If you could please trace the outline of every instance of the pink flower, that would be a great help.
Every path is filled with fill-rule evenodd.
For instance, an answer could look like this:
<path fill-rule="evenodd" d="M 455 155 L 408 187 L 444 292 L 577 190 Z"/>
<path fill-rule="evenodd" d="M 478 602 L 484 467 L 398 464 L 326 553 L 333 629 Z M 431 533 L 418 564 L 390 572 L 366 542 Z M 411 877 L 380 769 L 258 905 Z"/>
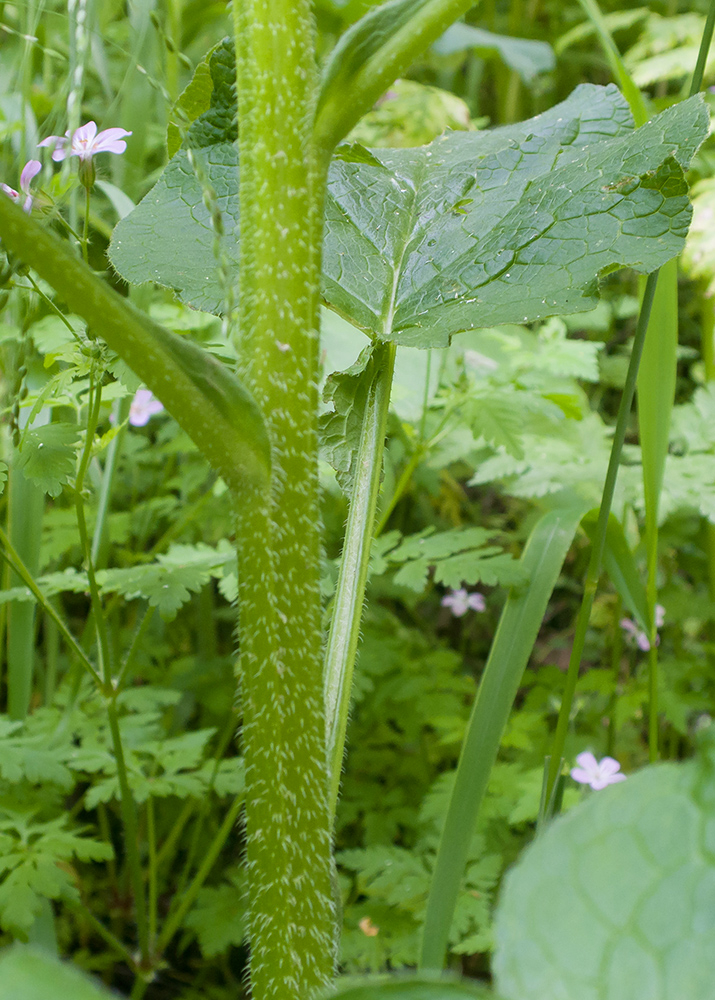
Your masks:
<path fill-rule="evenodd" d="M 56 163 L 74 155 L 78 156 L 82 162 L 91 160 L 94 155 L 100 152 L 123 153 L 126 148 L 126 143 L 122 137 L 129 136 L 133 133 L 120 128 L 110 128 L 97 133 L 97 127 L 95 121 L 90 121 L 74 131 L 70 139 L 70 129 L 66 132 L 64 137 L 56 136 L 50 136 L 38 143 L 40 147 L 55 145 L 51 157 Z"/>
<path fill-rule="evenodd" d="M 646 633 L 639 628 L 633 620 L 624 617 L 620 622 L 621 627 L 642 651 L 646 651 L 650 650 L 650 642 Z M 664 624 L 665 610 L 663 606 L 658 604 L 655 609 L 655 622 L 656 628 L 660 628 Z M 660 640 L 656 635 L 656 646 Z"/>
<path fill-rule="evenodd" d="M 462 617 L 470 609 L 476 611 L 483 612 L 486 608 L 486 604 L 483 595 L 477 592 L 469 594 L 463 587 L 457 590 L 453 590 L 442 598 L 441 605 L 445 607 L 449 607 L 455 617 Z"/>
<path fill-rule="evenodd" d="M 136 393 L 130 407 L 129 419 L 129 423 L 133 426 L 141 427 L 146 425 L 152 416 L 161 412 L 164 408 L 161 402 L 154 397 L 150 390 L 143 388 L 139 388 Z"/>
<path fill-rule="evenodd" d="M 31 211 L 33 200 L 33 196 L 30 190 L 30 184 L 32 180 L 42 168 L 40 161 L 30 159 L 25 165 L 21 173 L 20 180 L 20 192 L 3 183 L 0 186 L 4 193 L 18 203 L 23 195 L 25 195 L 23 209 L 27 214 Z"/>
<path fill-rule="evenodd" d="M 626 779 L 626 775 L 620 773 L 620 763 L 612 757 L 606 756 L 599 762 L 591 752 L 587 751 L 579 754 L 576 758 L 577 767 L 573 768 L 570 773 L 572 778 L 579 783 L 588 785 L 595 790 L 600 790 L 611 784 L 621 782 Z"/>

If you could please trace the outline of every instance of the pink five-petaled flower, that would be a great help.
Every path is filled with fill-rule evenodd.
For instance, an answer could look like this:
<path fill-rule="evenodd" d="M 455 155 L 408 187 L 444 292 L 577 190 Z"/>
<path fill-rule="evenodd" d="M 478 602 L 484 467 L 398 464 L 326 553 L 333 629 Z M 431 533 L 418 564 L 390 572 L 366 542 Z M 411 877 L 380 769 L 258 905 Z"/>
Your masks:
<path fill-rule="evenodd" d="M 25 165 L 21 173 L 20 180 L 20 190 L 19 192 L 5 184 L 0 184 L 0 189 L 18 204 L 23 194 L 25 197 L 23 209 L 27 214 L 31 211 L 33 202 L 33 196 L 30 190 L 30 184 L 32 180 L 42 168 L 40 161 L 30 159 Z"/>
<path fill-rule="evenodd" d="M 617 783 L 626 780 L 626 775 L 620 773 L 620 763 L 612 757 L 606 756 L 599 762 L 591 752 L 587 751 L 579 754 L 576 759 L 577 766 L 572 769 L 570 773 L 573 779 L 582 784 L 588 784 L 593 790 L 600 790 L 611 784 Z"/>
<path fill-rule="evenodd" d="M 126 150 L 126 143 L 122 137 L 129 136 L 133 133 L 120 128 L 110 128 L 97 133 L 97 127 L 95 121 L 90 121 L 74 131 L 70 139 L 70 130 L 66 131 L 65 136 L 50 136 L 38 143 L 40 147 L 55 145 L 51 157 L 56 163 L 76 154 L 82 161 L 90 160 L 94 155 L 101 152 L 108 152 L 120 154 Z"/>
<path fill-rule="evenodd" d="M 449 607 L 455 617 L 462 617 L 469 609 L 482 612 L 486 609 L 486 604 L 483 595 L 477 592 L 469 594 L 463 587 L 457 590 L 453 590 L 442 598 L 441 605 L 445 607 Z"/>
<path fill-rule="evenodd" d="M 154 397 L 150 390 L 143 388 L 139 388 L 136 393 L 130 407 L 129 422 L 132 426 L 141 427 L 146 425 L 152 416 L 162 411 L 164 408 L 161 402 Z"/>
<path fill-rule="evenodd" d="M 650 650 L 650 642 L 646 633 L 638 628 L 635 622 L 627 618 L 622 618 L 619 625 L 643 652 Z M 656 628 L 660 628 L 664 624 L 665 610 L 663 606 L 658 604 L 655 609 L 655 620 Z M 656 646 L 660 640 L 656 635 Z"/>

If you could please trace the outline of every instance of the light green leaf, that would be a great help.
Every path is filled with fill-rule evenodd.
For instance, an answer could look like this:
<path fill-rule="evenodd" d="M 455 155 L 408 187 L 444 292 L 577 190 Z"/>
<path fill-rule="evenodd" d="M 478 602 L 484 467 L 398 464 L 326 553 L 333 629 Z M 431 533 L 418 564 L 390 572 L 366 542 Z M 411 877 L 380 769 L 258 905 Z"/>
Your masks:
<path fill-rule="evenodd" d="M 553 48 L 547 42 L 523 38 L 504 36 L 463 23 L 458 23 L 449 27 L 432 48 L 438 55 L 450 55 L 472 49 L 482 56 L 497 54 L 507 66 L 516 72 L 526 83 L 530 83 L 537 75 L 553 70 L 555 66 L 555 58 Z"/>
<path fill-rule="evenodd" d="M 414 347 L 445 346 L 453 332 L 592 309 L 597 299 L 597 275 L 623 265 L 651 271 L 679 252 L 691 217 L 682 170 L 705 135 L 707 114 L 699 97 L 666 111 L 634 133 L 626 104 L 616 89 L 583 85 L 564 102 L 533 120 L 489 132 L 451 133 L 426 147 L 412 150 L 374 150 L 378 163 L 333 161 L 326 210 L 323 293 L 328 304 L 370 335 Z M 130 282 L 154 281 L 173 288 L 182 299 L 197 308 L 219 312 L 224 296 L 215 272 L 214 235 L 198 182 L 182 150 L 175 156 L 153 190 L 116 229 L 110 253 L 116 268 Z M 234 255 L 237 226 L 237 159 L 233 145 L 223 143 L 198 151 L 217 194 L 227 230 L 225 253 Z"/>
<path fill-rule="evenodd" d="M 391 551 L 380 551 L 392 533 L 377 540 L 373 549 L 373 576 L 395 566 L 400 567 L 394 577 L 395 584 L 420 592 L 425 588 L 430 569 L 434 570 L 435 582 L 454 589 L 480 582 L 490 586 L 501 585 L 509 586 L 523 582 L 524 573 L 518 561 L 497 546 L 488 544 L 489 532 L 479 527 L 473 527 L 433 533 L 433 527 L 407 538 Z"/>
<path fill-rule="evenodd" d="M 636 997 L 677 997 L 681 1000 L 710 1000 L 715 976 L 715 953 L 711 945 L 715 928 L 715 865 L 711 848 L 715 817 L 715 787 L 712 758 L 648 767 L 626 781 L 590 795 L 584 803 L 556 821 L 527 850 L 507 876 L 495 924 L 496 948 L 494 967 L 498 989 L 512 1000 L 549 1000 L 588 997 L 624 1000 Z"/>
<path fill-rule="evenodd" d="M 78 425 L 65 423 L 52 423 L 30 429 L 25 435 L 18 457 L 18 463 L 27 478 L 32 480 L 51 496 L 57 497 L 75 472 L 76 456 L 75 446 L 79 437 Z"/>
<path fill-rule="evenodd" d="M 387 979 L 381 978 L 370 978 L 365 980 L 365 985 L 356 985 L 354 979 L 349 986 L 331 991 L 327 996 L 336 1000 L 393 1000 L 480 1000 L 488 998 L 499 1000 L 492 992 L 475 984 L 460 983 L 448 980 L 440 981 L 422 976 Z"/>
<path fill-rule="evenodd" d="M 15 945 L 0 952 L 0 1000 L 110 1000 L 110 993 L 97 982 L 69 963 L 62 962 L 50 955 L 46 950 Z"/>

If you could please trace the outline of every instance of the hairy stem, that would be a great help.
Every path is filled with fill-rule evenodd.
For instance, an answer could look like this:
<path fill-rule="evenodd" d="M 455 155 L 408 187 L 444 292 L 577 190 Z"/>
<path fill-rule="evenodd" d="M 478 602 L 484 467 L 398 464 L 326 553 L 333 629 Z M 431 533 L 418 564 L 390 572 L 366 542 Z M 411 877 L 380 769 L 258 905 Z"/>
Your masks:
<path fill-rule="evenodd" d="M 253 1000 L 305 1000 L 332 977 L 334 966 L 334 912 L 330 876 L 330 825 L 327 798 L 321 649 L 320 548 L 317 460 L 318 299 L 325 171 L 320 169 L 311 133 L 317 78 L 310 0 L 243 0 L 235 3 L 239 125 L 241 242 L 240 265 L 239 350 L 244 377 L 265 418 L 272 449 L 271 493 L 247 488 L 238 499 L 239 627 L 246 785 L 247 859 L 251 980 Z"/>

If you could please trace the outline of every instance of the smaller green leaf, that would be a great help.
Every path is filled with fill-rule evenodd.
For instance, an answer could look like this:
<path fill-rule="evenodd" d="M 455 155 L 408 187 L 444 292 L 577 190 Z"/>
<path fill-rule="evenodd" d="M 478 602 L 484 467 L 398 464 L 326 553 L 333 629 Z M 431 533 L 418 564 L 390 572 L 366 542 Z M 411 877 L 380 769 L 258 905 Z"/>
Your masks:
<path fill-rule="evenodd" d="M 229 882 L 215 887 L 205 887 L 198 893 L 196 902 L 185 918 L 183 925 L 196 933 L 203 956 L 209 958 L 225 952 L 231 945 L 238 946 L 243 945 L 247 932 L 245 869 L 240 869 L 229 876 Z"/>
<path fill-rule="evenodd" d="M 61 962 L 44 950 L 15 945 L 0 952 L 0 1000 L 111 1000 L 111 995 L 97 982 L 69 963 Z"/>
<path fill-rule="evenodd" d="M 76 456 L 75 446 L 79 437 L 77 425 L 66 423 L 51 423 L 30 429 L 25 435 L 19 452 L 18 463 L 27 478 L 32 480 L 51 496 L 57 497 L 75 472 Z"/>
<path fill-rule="evenodd" d="M 537 75 L 553 70 L 555 66 L 555 56 L 552 47 L 546 42 L 524 38 L 504 36 L 463 23 L 458 23 L 449 27 L 433 46 L 433 51 L 440 55 L 450 55 L 472 49 L 480 55 L 487 56 L 497 54 L 507 66 L 516 72 L 526 83 L 530 83 Z"/>
<path fill-rule="evenodd" d="M 346 371 L 329 375 L 324 392 L 324 401 L 333 407 L 333 411 L 325 414 L 320 418 L 321 448 L 324 457 L 335 470 L 338 483 L 347 497 L 351 496 L 354 475 L 365 409 L 371 385 L 375 376 L 374 348 L 370 346 L 364 349 L 354 364 Z"/>

